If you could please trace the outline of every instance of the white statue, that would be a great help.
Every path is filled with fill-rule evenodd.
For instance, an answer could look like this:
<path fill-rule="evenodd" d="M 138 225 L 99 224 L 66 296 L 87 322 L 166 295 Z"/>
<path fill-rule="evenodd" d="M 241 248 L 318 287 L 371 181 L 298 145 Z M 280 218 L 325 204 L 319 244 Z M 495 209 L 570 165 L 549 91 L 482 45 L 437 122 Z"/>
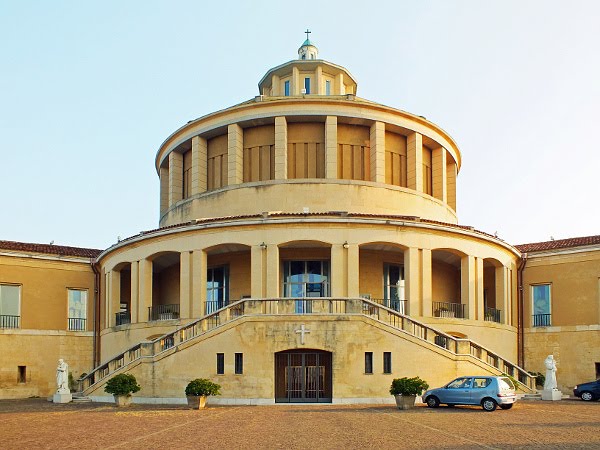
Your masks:
<path fill-rule="evenodd" d="M 57 389 L 57 393 L 70 393 L 68 382 L 68 365 L 63 359 L 59 359 L 56 374 Z"/>
<path fill-rule="evenodd" d="M 545 363 L 546 371 L 544 386 L 544 390 L 557 390 L 557 386 L 556 373 L 557 369 L 555 361 L 553 355 L 549 355 L 545 360 L 544 365 Z"/>

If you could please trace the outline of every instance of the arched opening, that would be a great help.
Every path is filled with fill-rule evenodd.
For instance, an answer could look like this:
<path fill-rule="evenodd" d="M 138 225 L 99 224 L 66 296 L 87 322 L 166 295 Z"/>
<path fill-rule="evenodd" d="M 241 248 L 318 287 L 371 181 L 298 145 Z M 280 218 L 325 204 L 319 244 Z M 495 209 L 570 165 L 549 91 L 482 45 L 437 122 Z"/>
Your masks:
<path fill-rule="evenodd" d="M 294 349 L 275 353 L 275 402 L 280 403 L 332 403 L 332 352 L 312 349 Z"/>
<path fill-rule="evenodd" d="M 483 262 L 484 278 L 484 285 L 483 289 L 484 301 L 484 320 L 492 322 L 501 323 L 502 319 L 502 313 L 501 309 L 503 300 L 502 295 L 503 291 L 502 287 L 503 279 L 503 266 L 498 260 L 491 258 L 485 258 Z"/>
<path fill-rule="evenodd" d="M 453 318 L 466 318 L 466 306 L 461 301 L 461 284 L 462 280 L 461 267 L 461 260 L 464 255 L 460 252 L 452 249 L 438 249 L 432 251 L 432 313 L 434 317 Z"/>
<path fill-rule="evenodd" d="M 115 315 L 115 325 L 117 326 L 131 323 L 131 306 L 132 302 L 131 293 L 131 263 L 125 262 L 116 266 L 113 270 L 119 272 L 119 298 Z"/>
<path fill-rule="evenodd" d="M 406 282 L 404 262 L 404 253 L 405 247 L 396 244 L 383 242 L 362 243 L 359 247 L 359 287 L 360 295 L 404 314 L 408 313 L 406 294 Z"/>
<path fill-rule="evenodd" d="M 236 243 L 228 243 L 206 248 L 207 258 L 206 301 L 205 314 L 209 314 L 226 306 L 231 302 L 250 297 L 251 289 L 251 251 L 249 246 Z"/>
<path fill-rule="evenodd" d="M 179 319 L 180 315 L 180 254 L 176 252 L 165 252 L 154 256 L 152 260 L 152 304 L 149 308 L 149 321 Z"/>

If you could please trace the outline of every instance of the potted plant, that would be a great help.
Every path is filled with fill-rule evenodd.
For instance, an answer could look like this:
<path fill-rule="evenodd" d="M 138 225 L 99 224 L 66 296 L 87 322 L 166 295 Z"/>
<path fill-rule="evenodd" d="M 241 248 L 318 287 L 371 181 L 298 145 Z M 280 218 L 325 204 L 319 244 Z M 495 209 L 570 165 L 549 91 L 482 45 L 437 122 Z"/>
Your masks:
<path fill-rule="evenodd" d="M 207 379 L 199 378 L 200 379 L 195 379 L 189 382 L 185 389 L 188 405 L 192 409 L 196 409 L 205 408 L 207 397 L 213 395 L 220 395 L 220 391 L 221 385 L 214 383 Z"/>
<path fill-rule="evenodd" d="M 123 374 L 125 373 L 116 375 L 107 381 L 103 391 L 114 395 L 115 401 L 117 407 L 127 406 L 131 404 L 131 394 L 139 391 L 141 388 L 133 374 Z"/>
<path fill-rule="evenodd" d="M 428 383 L 418 377 L 409 378 L 404 377 L 397 379 L 393 379 L 390 389 L 390 394 L 395 396 L 397 408 L 403 410 L 414 408 L 416 396 L 420 394 L 429 387 Z"/>

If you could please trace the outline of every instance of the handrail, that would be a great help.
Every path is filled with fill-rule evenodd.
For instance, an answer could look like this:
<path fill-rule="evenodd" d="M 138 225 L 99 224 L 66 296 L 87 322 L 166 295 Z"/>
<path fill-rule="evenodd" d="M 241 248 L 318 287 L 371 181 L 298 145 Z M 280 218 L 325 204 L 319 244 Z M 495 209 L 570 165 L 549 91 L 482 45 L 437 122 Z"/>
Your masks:
<path fill-rule="evenodd" d="M 517 381 L 528 389 L 534 390 L 534 377 L 518 366 L 506 360 L 490 350 L 468 339 L 457 338 L 429 326 L 395 310 L 368 299 L 358 298 L 299 298 L 243 299 L 228 305 L 208 315 L 190 322 L 153 340 L 139 343 L 101 364 L 91 372 L 78 380 L 79 390 L 83 392 L 111 374 L 145 357 L 153 357 L 172 348 L 202 335 L 215 328 L 245 315 L 272 315 L 355 314 L 368 316 L 421 340 L 427 341 L 456 355 L 469 355 L 498 370 L 511 376 L 517 376 Z"/>

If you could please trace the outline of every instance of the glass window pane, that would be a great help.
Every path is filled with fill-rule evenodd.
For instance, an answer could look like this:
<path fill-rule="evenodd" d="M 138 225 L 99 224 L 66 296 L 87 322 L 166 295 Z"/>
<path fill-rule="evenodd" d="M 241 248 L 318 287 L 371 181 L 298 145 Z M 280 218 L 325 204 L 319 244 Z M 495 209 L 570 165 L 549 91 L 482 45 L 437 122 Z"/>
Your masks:
<path fill-rule="evenodd" d="M 70 289 L 68 292 L 69 300 L 69 318 L 79 318 L 84 319 L 86 318 L 87 302 L 87 291 L 79 290 L 74 290 Z"/>
<path fill-rule="evenodd" d="M 0 314 L 3 315 L 19 316 L 19 306 L 20 290 L 20 286 L 4 285 L 0 285 Z"/>
<path fill-rule="evenodd" d="M 550 285 L 538 285 L 533 287 L 533 303 L 534 315 L 541 314 L 550 314 Z"/>

